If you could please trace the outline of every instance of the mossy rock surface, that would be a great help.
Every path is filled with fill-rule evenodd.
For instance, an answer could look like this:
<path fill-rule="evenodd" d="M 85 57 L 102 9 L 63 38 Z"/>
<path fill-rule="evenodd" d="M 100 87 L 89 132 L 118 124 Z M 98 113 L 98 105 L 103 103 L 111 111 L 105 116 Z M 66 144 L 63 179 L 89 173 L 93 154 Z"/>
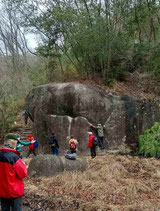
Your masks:
<path fill-rule="evenodd" d="M 63 162 L 65 172 L 66 171 L 84 171 L 88 168 L 88 164 L 86 160 L 84 159 L 79 158 L 76 160 L 71 160 L 64 158 L 66 157 L 61 157 L 62 162 Z"/>
<path fill-rule="evenodd" d="M 54 176 L 64 171 L 84 171 L 88 168 L 88 164 L 86 160 L 78 158 L 77 160 L 69 160 L 63 157 L 56 156 L 50 155 L 38 155 L 32 159 L 29 165 L 28 172 L 30 176 L 39 177 L 44 177 L 42 176 L 50 177 Z"/>

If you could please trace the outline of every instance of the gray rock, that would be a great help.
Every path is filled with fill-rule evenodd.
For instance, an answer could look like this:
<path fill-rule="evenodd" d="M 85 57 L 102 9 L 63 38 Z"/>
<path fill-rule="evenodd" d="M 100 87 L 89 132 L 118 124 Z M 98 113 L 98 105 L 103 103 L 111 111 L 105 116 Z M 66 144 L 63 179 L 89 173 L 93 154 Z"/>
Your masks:
<path fill-rule="evenodd" d="M 64 171 L 64 167 L 63 163 L 59 157 L 58 156 L 48 155 L 39 155 L 35 157 L 31 160 L 31 161 L 28 168 L 28 172 L 30 176 L 39 176 L 37 177 L 44 176 L 50 176 L 57 175 L 59 173 Z"/>
<path fill-rule="evenodd" d="M 66 171 L 84 171 L 88 168 L 88 164 L 85 159 L 79 158 L 78 158 L 75 160 L 71 160 L 64 158 L 66 157 L 61 157 L 62 162 L 63 162 L 65 172 Z"/>
<path fill-rule="evenodd" d="M 93 85 L 88 85 L 74 82 L 72 83 L 51 83 L 37 87 L 30 91 L 26 99 L 26 108 L 29 112 L 34 120 L 34 134 L 39 141 L 41 150 L 44 152 L 49 152 L 48 137 L 49 131 L 54 131 L 56 134 L 59 141 L 60 151 L 63 152 L 69 147 L 65 137 L 72 135 L 76 137 L 79 142 L 78 149 L 78 153 L 88 153 L 88 135 L 87 133 L 90 129 L 89 124 L 91 123 L 95 125 L 100 122 L 106 126 L 105 134 L 107 143 L 107 150 L 118 150 L 122 152 L 128 152 L 136 149 L 138 137 L 144 130 L 152 125 L 156 121 L 160 121 L 159 105 L 144 101 L 138 101 L 128 96 L 123 96 L 108 92 L 104 89 Z"/>
<path fill-rule="evenodd" d="M 64 171 L 84 171 L 88 168 L 88 164 L 86 160 L 78 158 L 77 160 L 69 160 L 63 157 L 56 156 L 50 155 L 38 155 L 32 159 L 29 165 L 28 172 L 30 176 L 37 177 L 44 177 L 42 176 L 50 177 L 54 176 Z"/>

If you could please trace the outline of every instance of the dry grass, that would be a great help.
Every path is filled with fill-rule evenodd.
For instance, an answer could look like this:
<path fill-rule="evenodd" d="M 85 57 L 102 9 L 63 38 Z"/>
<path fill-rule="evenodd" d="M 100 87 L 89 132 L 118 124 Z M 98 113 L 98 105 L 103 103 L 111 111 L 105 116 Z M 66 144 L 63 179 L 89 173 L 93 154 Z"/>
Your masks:
<path fill-rule="evenodd" d="M 156 211 L 160 210 L 160 161 L 155 159 L 145 159 L 127 156 L 113 155 L 109 154 L 105 156 L 100 156 L 93 159 L 87 157 L 89 167 L 87 171 L 82 173 L 74 173 L 66 172 L 52 178 L 29 178 L 25 181 L 27 193 L 39 194 L 44 196 L 55 202 L 55 199 L 58 203 L 61 201 L 71 204 L 77 204 L 77 210 L 85 210 L 89 211 L 98 210 L 112 210 L 116 211 L 127 210 L 134 210 L 136 211 L 141 210 Z M 65 210 L 70 210 L 66 208 Z"/>

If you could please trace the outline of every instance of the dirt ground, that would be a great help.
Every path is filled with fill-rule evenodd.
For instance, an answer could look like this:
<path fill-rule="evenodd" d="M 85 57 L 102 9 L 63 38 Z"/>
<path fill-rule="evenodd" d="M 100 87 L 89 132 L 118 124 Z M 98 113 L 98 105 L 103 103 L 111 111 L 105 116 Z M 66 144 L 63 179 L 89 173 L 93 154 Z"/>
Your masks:
<path fill-rule="evenodd" d="M 160 161 L 152 158 L 142 158 L 127 156 L 108 154 L 104 156 L 98 156 L 93 159 L 86 157 L 89 167 L 87 171 L 83 172 L 65 172 L 52 178 L 33 178 L 29 177 L 25 179 L 24 211 L 37 210 L 48 211 L 55 210 L 59 210 L 72 211 L 70 210 L 103 211 L 111 210 L 118 211 L 160 211 Z M 30 159 L 26 159 L 26 163 L 29 164 Z"/>

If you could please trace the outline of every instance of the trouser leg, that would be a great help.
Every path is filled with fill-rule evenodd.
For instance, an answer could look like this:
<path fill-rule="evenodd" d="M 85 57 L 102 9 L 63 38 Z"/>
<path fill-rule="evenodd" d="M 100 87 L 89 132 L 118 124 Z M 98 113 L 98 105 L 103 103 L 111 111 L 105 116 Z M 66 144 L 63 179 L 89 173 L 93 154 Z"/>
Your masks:
<path fill-rule="evenodd" d="M 99 146 L 102 150 L 103 149 L 105 148 L 104 143 L 104 137 L 98 137 L 99 142 Z"/>
<path fill-rule="evenodd" d="M 96 155 L 96 150 L 95 146 L 94 146 L 90 148 L 91 154 L 91 156 L 93 159 Z"/>
<path fill-rule="evenodd" d="M 104 140 L 105 142 L 104 137 L 105 136 L 101 137 L 102 139 L 102 149 L 105 149 L 105 145 Z"/>
<path fill-rule="evenodd" d="M 32 149 L 32 151 L 35 157 L 36 155 L 37 157 L 36 151 L 35 153 L 35 149 Z"/>
<path fill-rule="evenodd" d="M 52 155 L 55 155 L 55 147 L 53 146 L 51 147 L 52 153 Z"/>
<path fill-rule="evenodd" d="M 29 149 L 29 151 L 27 153 L 26 158 L 28 158 L 31 153 L 31 149 Z"/>
<path fill-rule="evenodd" d="M 1 198 L 1 207 L 2 211 L 10 211 L 11 203 L 10 199 L 7 199 Z"/>
<path fill-rule="evenodd" d="M 93 146 L 93 154 L 95 158 L 96 156 L 96 146 Z"/>
<path fill-rule="evenodd" d="M 23 203 L 22 197 L 18 197 L 20 198 L 16 198 L 12 200 L 12 211 L 22 211 L 22 207 Z"/>
<path fill-rule="evenodd" d="M 25 117 L 25 125 L 27 125 L 28 121 L 28 117 Z"/>
<path fill-rule="evenodd" d="M 59 152 L 57 147 L 55 147 L 55 152 L 58 157 L 59 153 Z"/>
<path fill-rule="evenodd" d="M 92 148 L 90 148 L 91 158 L 92 156 Z"/>

